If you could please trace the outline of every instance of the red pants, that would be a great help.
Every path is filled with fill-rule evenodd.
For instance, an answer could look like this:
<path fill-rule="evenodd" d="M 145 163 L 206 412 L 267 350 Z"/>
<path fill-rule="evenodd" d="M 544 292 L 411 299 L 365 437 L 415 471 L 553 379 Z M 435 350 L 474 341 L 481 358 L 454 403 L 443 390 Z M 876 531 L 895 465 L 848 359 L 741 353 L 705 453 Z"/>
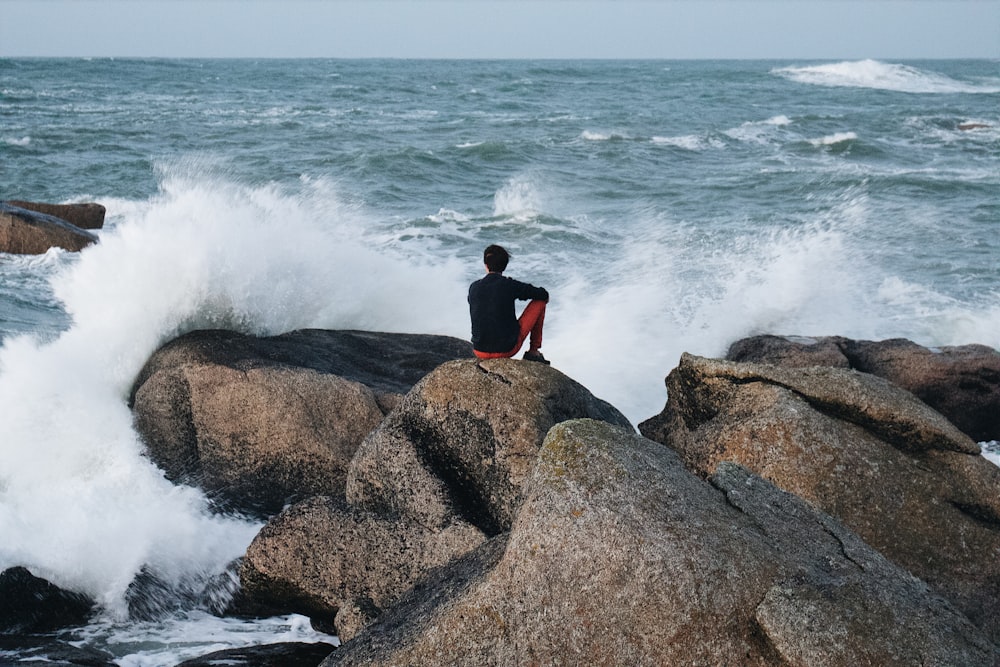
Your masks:
<path fill-rule="evenodd" d="M 517 354 L 526 339 L 530 336 L 529 350 L 538 350 L 542 344 L 542 330 L 547 302 L 538 300 L 532 300 L 527 305 L 518 320 L 520 329 L 517 343 L 510 351 L 497 353 L 474 350 L 475 356 L 481 359 L 510 358 Z"/>

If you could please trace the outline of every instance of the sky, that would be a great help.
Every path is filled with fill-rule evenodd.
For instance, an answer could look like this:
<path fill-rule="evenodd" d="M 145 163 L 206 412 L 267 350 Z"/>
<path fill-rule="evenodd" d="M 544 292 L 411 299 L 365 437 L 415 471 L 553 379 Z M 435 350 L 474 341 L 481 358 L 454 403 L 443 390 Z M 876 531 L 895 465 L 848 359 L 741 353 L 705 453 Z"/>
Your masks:
<path fill-rule="evenodd" d="M 841 59 L 1000 58 L 1000 0 L 0 0 L 0 56 L 146 57 L 529 58 L 724 58 Z"/>

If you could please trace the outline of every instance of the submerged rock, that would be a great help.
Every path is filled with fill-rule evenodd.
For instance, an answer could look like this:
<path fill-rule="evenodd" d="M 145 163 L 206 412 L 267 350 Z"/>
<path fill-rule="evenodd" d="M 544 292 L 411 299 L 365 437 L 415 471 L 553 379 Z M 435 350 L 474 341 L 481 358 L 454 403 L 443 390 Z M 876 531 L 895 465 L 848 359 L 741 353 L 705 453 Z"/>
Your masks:
<path fill-rule="evenodd" d="M 930 349 L 904 339 L 892 339 L 881 341 L 861 341 L 838 337 L 805 338 L 762 335 L 737 341 L 729 349 L 727 359 L 734 361 L 763 362 L 789 367 L 824 366 L 849 368 L 882 377 L 907 390 L 944 415 L 962 431 L 977 441 L 1000 439 L 1000 352 L 984 345 L 968 345 Z"/>
<path fill-rule="evenodd" d="M 0 252 L 16 254 L 42 254 L 55 246 L 70 251 L 78 251 L 89 245 L 98 241 L 98 237 L 57 217 L 13 206 L 0 201 Z"/>
<path fill-rule="evenodd" d="M 848 370 L 819 367 L 792 369 L 765 364 L 735 363 L 684 355 L 679 366 L 667 377 L 668 401 L 662 414 L 639 425 L 643 435 L 676 449 L 691 468 L 709 477 L 727 460 L 739 463 L 783 489 L 801 497 L 840 520 L 887 557 L 926 581 L 976 623 L 992 641 L 1000 641 L 1000 617 L 995 613 L 1000 592 L 1000 470 L 981 456 L 977 444 L 912 394 L 879 377 Z"/>
<path fill-rule="evenodd" d="M 304 330 L 262 339 L 227 331 L 195 331 L 166 344 L 151 357 L 136 380 L 131 399 L 136 426 L 147 446 L 148 455 L 174 480 L 195 483 L 237 509 L 273 515 L 289 500 L 321 494 L 343 495 L 347 468 L 359 444 L 409 388 L 425 374 L 443 362 L 470 354 L 469 344 L 449 337 L 343 331 Z"/>
<path fill-rule="evenodd" d="M 56 217 L 82 229 L 102 229 L 104 224 L 106 209 L 103 205 L 94 203 L 58 204 L 43 203 L 14 200 L 9 200 L 3 203 L 20 208 Z"/>
<path fill-rule="evenodd" d="M 393 610 L 325 660 L 324 666 L 374 664 L 624 664 L 843 665 L 876 664 L 993 665 L 1000 654 L 966 618 L 915 578 L 877 553 L 835 520 L 735 464 L 722 464 L 709 483 L 690 473 L 673 451 L 621 428 L 593 420 L 575 420 L 559 424 L 550 431 L 524 487 L 524 500 L 508 535 L 500 535 L 428 579 Z"/>

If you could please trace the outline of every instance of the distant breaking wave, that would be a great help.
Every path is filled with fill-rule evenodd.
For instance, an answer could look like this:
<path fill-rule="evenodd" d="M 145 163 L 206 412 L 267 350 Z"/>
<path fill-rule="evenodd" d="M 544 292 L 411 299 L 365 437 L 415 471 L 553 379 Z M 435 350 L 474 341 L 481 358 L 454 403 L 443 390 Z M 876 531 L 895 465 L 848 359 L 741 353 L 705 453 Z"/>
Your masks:
<path fill-rule="evenodd" d="M 867 88 L 912 93 L 1000 93 L 1000 81 L 979 85 L 959 81 L 943 75 L 900 64 L 892 64 L 869 59 L 810 66 L 776 68 L 771 72 L 797 82 L 832 87 L 848 87 Z"/>

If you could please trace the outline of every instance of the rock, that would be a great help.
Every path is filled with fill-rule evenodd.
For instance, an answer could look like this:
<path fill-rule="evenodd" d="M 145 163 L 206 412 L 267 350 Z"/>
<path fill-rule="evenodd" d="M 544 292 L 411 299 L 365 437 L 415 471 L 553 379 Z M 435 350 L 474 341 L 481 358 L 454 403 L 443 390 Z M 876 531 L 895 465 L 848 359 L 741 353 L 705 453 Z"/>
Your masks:
<path fill-rule="evenodd" d="M 1 664 L 22 667 L 114 667 L 118 664 L 110 653 L 93 648 L 77 647 L 48 635 L 11 635 L 0 632 L 0 657 L 5 661 Z"/>
<path fill-rule="evenodd" d="M 257 645 L 243 648 L 220 650 L 203 656 L 178 663 L 177 667 L 211 667 L 223 665 L 234 667 L 316 667 L 337 648 L 334 645 L 322 642 L 313 643 L 299 642 L 285 642 L 281 643 Z"/>
<path fill-rule="evenodd" d="M 57 204 L 41 203 L 15 200 L 9 200 L 3 203 L 20 208 L 59 218 L 81 229 L 103 229 L 106 211 L 105 206 L 95 203 Z"/>
<path fill-rule="evenodd" d="M 904 339 L 893 339 L 881 341 L 860 341 L 839 337 L 807 338 L 764 335 L 739 340 L 730 347 L 726 358 L 733 361 L 762 362 L 789 367 L 823 366 L 850 368 L 882 377 L 907 390 L 944 415 L 962 431 L 977 441 L 1000 439 L 1000 352 L 984 345 L 970 345 L 930 349 Z"/>
<path fill-rule="evenodd" d="M 793 368 L 800 368 L 812 366 L 825 366 L 839 368 L 851 368 L 850 364 L 841 347 L 848 339 L 840 337 L 823 337 L 819 338 L 765 335 L 758 335 L 737 341 L 731 345 L 726 356 L 726 360 L 745 362 L 761 362 Z"/>
<path fill-rule="evenodd" d="M 342 331 L 304 330 L 262 339 L 226 331 L 196 331 L 172 341 L 156 352 L 141 371 L 130 396 L 137 428 L 147 446 L 149 456 L 174 480 L 195 483 L 236 508 L 251 513 L 274 514 L 289 500 L 321 494 L 343 495 L 347 467 L 359 444 L 410 387 L 441 362 L 470 354 L 469 343 L 448 337 Z"/>
<path fill-rule="evenodd" d="M 984 123 L 975 123 L 971 122 L 969 123 L 961 123 L 957 125 L 957 129 L 963 131 L 967 131 L 979 129 L 988 129 L 990 126 Z"/>
<path fill-rule="evenodd" d="M 69 251 L 78 251 L 98 240 L 96 236 L 59 218 L 31 211 L 0 202 L 0 252 L 16 254 L 43 254 L 53 247 L 59 247 Z"/>
<path fill-rule="evenodd" d="M 1000 439 L 1000 352 L 984 345 L 969 345 L 929 349 L 904 339 L 892 339 L 879 342 L 863 341 L 849 341 L 844 344 L 844 353 L 856 370 L 880 376 L 909 391 L 944 415 L 961 430 L 977 441 Z"/>
<path fill-rule="evenodd" d="M 668 402 L 662 414 L 639 425 L 642 434 L 677 449 L 690 467 L 708 477 L 725 461 L 735 461 L 783 489 L 801 497 L 840 520 L 887 557 L 923 579 L 976 623 L 992 641 L 1000 641 L 1000 618 L 995 612 L 1000 595 L 1000 469 L 979 455 L 979 446 L 911 394 L 883 379 L 855 371 L 818 367 L 790 369 L 764 364 L 736 363 L 685 356 L 667 378 Z"/>
<path fill-rule="evenodd" d="M 325 497 L 314 497 L 289 508 L 267 524 L 250 545 L 239 572 L 244 594 L 289 612 L 306 614 L 325 625 L 333 625 L 342 640 L 346 640 L 392 605 L 430 571 L 473 549 L 484 541 L 483 533 L 469 524 L 459 521 L 440 530 L 430 530 L 402 519 L 381 517 L 345 506 L 341 501 Z"/>
<path fill-rule="evenodd" d="M 547 366 L 508 359 L 481 362 L 473 359 L 444 363 L 421 380 L 363 443 L 350 465 L 346 508 L 331 498 L 305 500 L 271 521 L 249 547 L 240 572 L 245 591 L 251 598 L 333 622 L 342 640 L 350 637 L 390 607 L 427 574 L 477 547 L 490 535 L 507 530 L 521 500 L 521 489 L 549 427 L 566 418 L 583 415 L 603 418 L 629 428 L 626 417 L 563 374 Z"/>
<path fill-rule="evenodd" d="M 499 536 L 439 572 L 380 620 L 329 656 L 322 666 L 375 664 L 396 665 L 440 664 L 817 665 L 994 665 L 1000 653 L 968 620 L 924 584 L 874 551 L 837 521 L 734 464 L 723 464 L 709 483 L 688 472 L 674 451 L 618 427 L 592 420 L 572 420 L 550 430 L 524 489 L 524 501 L 508 536 Z"/>
<path fill-rule="evenodd" d="M 25 567 L 14 567 L 3 571 L 0 575 L 0 633 L 14 633 L 45 632 L 86 623 L 95 607 L 94 601 L 84 595 L 63 590 L 43 579 L 34 576 Z"/>
<path fill-rule="evenodd" d="M 548 430 L 559 421 L 586 416 L 631 428 L 628 421 L 616 408 L 595 397 L 581 385 L 549 366 L 509 359 L 479 361 L 472 359 L 446 363 L 425 377 L 364 442 L 350 465 L 346 491 L 350 503 L 381 515 L 406 517 L 430 529 L 438 529 L 459 520 L 470 522 L 489 536 L 508 530 L 521 500 L 521 486 L 533 467 L 538 450 Z"/>

